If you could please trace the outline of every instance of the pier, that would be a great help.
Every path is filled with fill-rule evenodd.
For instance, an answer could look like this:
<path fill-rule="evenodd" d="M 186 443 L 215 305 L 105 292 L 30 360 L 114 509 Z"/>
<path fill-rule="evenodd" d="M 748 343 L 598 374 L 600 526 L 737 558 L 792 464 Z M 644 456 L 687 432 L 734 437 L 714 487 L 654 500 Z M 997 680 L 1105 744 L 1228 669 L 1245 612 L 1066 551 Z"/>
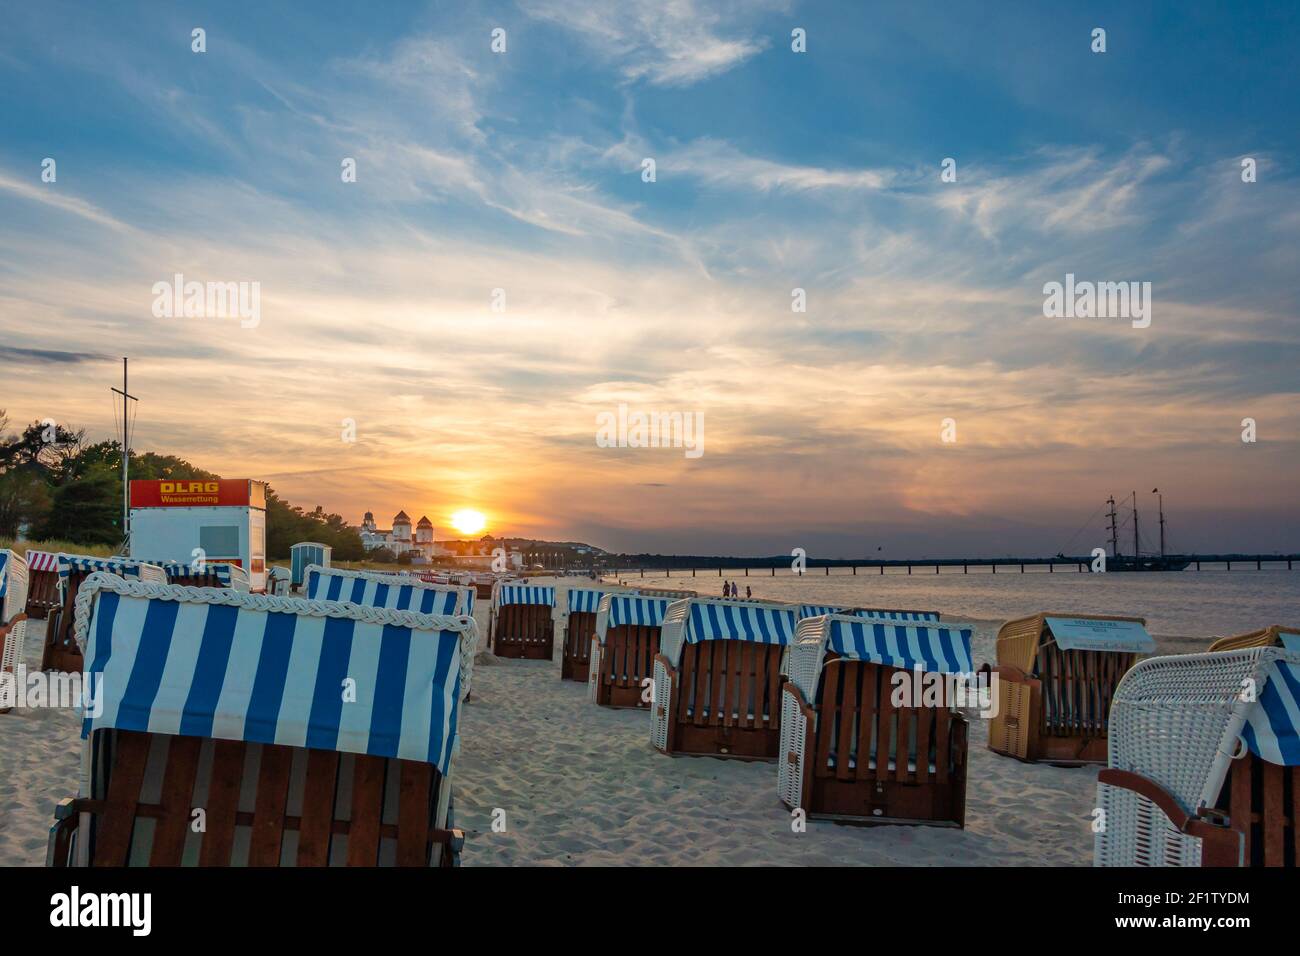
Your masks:
<path fill-rule="evenodd" d="M 829 577 L 833 571 L 846 576 L 870 573 L 886 574 L 886 569 L 896 569 L 895 573 L 941 573 L 941 569 L 961 569 L 962 574 L 977 573 L 1025 573 L 1028 567 L 1039 573 L 1053 573 L 1058 570 L 1075 573 L 1091 573 L 1092 556 L 1058 556 L 1051 557 L 888 559 L 806 559 L 803 577 L 816 573 Z M 645 576 L 646 572 L 692 577 L 715 574 L 720 577 L 726 572 L 741 576 L 775 576 L 777 569 L 791 569 L 790 558 L 712 558 L 695 556 L 677 559 L 665 555 L 659 562 L 648 561 L 631 564 L 621 563 L 601 569 L 605 574 Z M 1294 570 L 1300 563 L 1300 553 L 1263 555 L 1233 553 L 1228 554 L 1168 555 L 1164 560 L 1174 563 L 1187 562 L 1184 571 L 1221 570 L 1231 571 Z M 1173 571 L 1148 571 L 1123 567 L 1108 573 L 1177 573 Z M 1132 558 L 1121 556 L 1118 561 L 1131 562 Z M 1115 563 L 1118 559 L 1108 558 L 1108 563 Z"/>

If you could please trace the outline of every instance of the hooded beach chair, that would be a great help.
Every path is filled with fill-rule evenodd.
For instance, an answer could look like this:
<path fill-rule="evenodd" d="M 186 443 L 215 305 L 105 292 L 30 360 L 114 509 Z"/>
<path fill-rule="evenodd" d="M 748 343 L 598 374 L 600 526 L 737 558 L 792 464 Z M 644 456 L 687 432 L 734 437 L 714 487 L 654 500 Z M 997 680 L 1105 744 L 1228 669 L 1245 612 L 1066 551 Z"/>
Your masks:
<path fill-rule="evenodd" d="M 783 654 L 794 636 L 798 607 L 774 602 L 736 600 L 720 598 L 695 598 L 676 601 L 666 609 L 661 630 L 661 651 L 655 656 L 651 729 L 651 741 L 661 753 L 773 760 L 779 753 Z"/>
<path fill-rule="evenodd" d="M 58 569 L 58 553 L 28 549 L 25 556 L 28 576 L 28 592 L 26 612 L 28 619 L 45 620 L 51 612 L 57 610 L 61 605 Z"/>
<path fill-rule="evenodd" d="M 1134 666 L 1118 685 L 1110 716 L 1109 760 L 1097 779 L 1099 816 L 1094 825 L 1094 863 L 1099 866 L 1296 866 L 1300 847 L 1300 651 L 1282 646 L 1256 646 L 1242 649 L 1151 658 Z"/>
<path fill-rule="evenodd" d="M 166 573 L 157 565 L 125 557 L 96 557 L 59 553 L 57 559 L 61 605 L 48 619 L 40 669 L 74 673 L 82 671 L 82 655 L 73 633 L 73 611 L 80 586 L 88 576 L 98 571 L 106 571 L 131 580 L 166 583 Z"/>
<path fill-rule="evenodd" d="M 552 612 L 555 605 L 555 588 L 500 582 L 493 588 L 490 621 L 490 644 L 496 656 L 506 658 L 553 660 L 555 625 Z"/>
<path fill-rule="evenodd" d="M 615 708 L 649 708 L 651 703 L 648 685 L 653 679 L 654 660 L 660 649 L 661 627 L 668 605 L 676 600 L 696 596 L 695 592 L 644 588 L 633 591 L 607 594 L 601 599 L 590 644 L 589 690 L 591 698 L 597 705 Z"/>
<path fill-rule="evenodd" d="M 277 596 L 289 596 L 291 585 L 291 573 L 290 569 L 278 566 L 270 566 L 267 570 L 267 593 Z"/>
<path fill-rule="evenodd" d="M 606 586 L 601 588 L 575 587 L 566 588 L 564 610 L 556 609 L 562 616 L 562 641 L 561 680 L 588 682 L 590 657 L 592 650 L 592 639 L 596 632 L 597 616 L 602 599 L 609 594 L 623 593 L 625 589 L 615 586 Z"/>
<path fill-rule="evenodd" d="M 231 588 L 246 592 L 250 590 L 250 581 L 247 573 L 241 566 L 228 562 L 214 562 L 192 563 L 165 561 L 150 561 L 163 570 L 168 584 L 193 587 Z"/>
<path fill-rule="evenodd" d="M 429 866 L 454 864 L 464 838 L 452 825 L 451 784 L 468 650 L 477 642 L 474 619 L 246 593 L 145 583 L 102 573 L 88 577 L 77 600 L 77 633 L 94 679 L 94 699 L 84 721 L 80 794 L 58 804 L 48 846 L 49 865 Z"/>
<path fill-rule="evenodd" d="M 12 550 L 0 549 L 0 681 L 5 682 L 0 688 L 0 713 L 7 713 L 12 706 L 9 694 L 17 692 L 18 667 L 24 661 L 28 592 L 28 569 L 25 559 Z M 5 674 L 13 676 L 6 679 Z"/>
<path fill-rule="evenodd" d="M 1142 618 L 1044 613 L 1006 622 L 999 631 L 996 644 L 1000 705 L 998 714 L 989 722 L 989 749 L 1027 761 L 1045 761 L 1066 766 L 1105 762 L 1108 716 L 1115 687 L 1140 656 L 1153 652 L 1155 646 Z"/>
<path fill-rule="evenodd" d="M 853 822 L 926 824 L 963 827 L 964 823 L 968 733 L 966 719 L 957 708 L 966 698 L 957 693 L 957 679 L 974 679 L 969 630 L 916 621 L 870 620 L 846 614 L 809 618 L 800 623 L 789 651 L 788 682 L 784 685 L 777 795 L 788 807 L 802 809 L 810 816 Z M 895 683 L 911 692 L 897 701 Z"/>
<path fill-rule="evenodd" d="M 1244 649 L 1255 647 L 1284 647 L 1291 650 L 1300 650 L 1300 629 L 1274 625 L 1269 627 L 1239 635 L 1220 638 L 1212 643 L 1208 648 L 1210 652 Z"/>

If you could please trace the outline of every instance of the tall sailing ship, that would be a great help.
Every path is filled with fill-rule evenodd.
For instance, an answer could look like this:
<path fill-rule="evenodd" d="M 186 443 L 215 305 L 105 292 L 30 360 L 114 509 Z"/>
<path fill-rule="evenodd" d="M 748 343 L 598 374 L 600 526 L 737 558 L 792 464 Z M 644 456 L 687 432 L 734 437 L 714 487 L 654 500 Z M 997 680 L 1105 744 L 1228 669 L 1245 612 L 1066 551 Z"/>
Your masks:
<path fill-rule="evenodd" d="M 1152 490 L 1158 497 L 1160 549 L 1158 554 L 1142 553 L 1141 540 L 1135 490 L 1127 502 L 1131 503 L 1133 546 L 1133 555 L 1122 554 L 1120 550 L 1116 505 L 1113 495 L 1107 499 L 1111 550 L 1111 555 L 1107 558 L 1106 571 L 1182 571 L 1188 567 L 1192 560 L 1179 555 L 1166 554 L 1166 522 L 1163 510 L 1163 499 L 1157 488 Z"/>

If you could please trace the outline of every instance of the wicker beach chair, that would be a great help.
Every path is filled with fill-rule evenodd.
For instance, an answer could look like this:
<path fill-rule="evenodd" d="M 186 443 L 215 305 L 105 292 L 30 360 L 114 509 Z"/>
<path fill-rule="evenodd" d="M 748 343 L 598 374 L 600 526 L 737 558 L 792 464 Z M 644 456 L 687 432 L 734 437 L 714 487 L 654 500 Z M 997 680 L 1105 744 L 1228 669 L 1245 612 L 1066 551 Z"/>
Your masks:
<path fill-rule="evenodd" d="M 596 632 L 598 612 L 603 598 L 611 594 L 625 593 L 625 589 L 615 586 L 604 586 L 600 588 L 584 587 L 566 587 L 563 610 L 557 602 L 556 611 L 561 623 L 562 635 L 561 679 L 588 683 L 592 639 Z"/>
<path fill-rule="evenodd" d="M 955 677 L 974 677 L 970 649 L 971 631 L 927 622 L 865 619 L 848 614 L 809 618 L 800 623 L 789 651 L 789 680 L 783 687 L 778 795 L 792 809 L 801 808 L 810 816 L 858 823 L 896 823 L 964 827 L 968 733 L 966 719 L 960 712 Z M 921 690 L 922 674 L 944 674 L 942 681 L 930 678 L 938 687 L 930 701 Z M 911 686 L 914 694 L 895 700 L 895 684 Z"/>
<path fill-rule="evenodd" d="M 989 749 L 1027 761 L 1044 761 L 1062 765 L 1102 764 L 1106 759 L 1107 720 L 1115 687 L 1140 656 L 1155 650 L 1142 618 L 1044 613 L 1006 622 L 999 631 L 996 646 L 1000 701 L 999 713 L 989 722 Z"/>
<path fill-rule="evenodd" d="M 489 643 L 496 656 L 506 658 L 552 660 L 554 652 L 555 624 L 553 620 L 553 611 L 555 604 L 555 588 L 528 585 L 516 582 L 498 582 L 492 593 Z"/>
<path fill-rule="evenodd" d="M 58 804 L 46 854 L 48 865 L 448 866 L 457 862 L 464 835 L 452 826 L 451 788 L 467 652 L 477 642 L 474 619 L 209 589 L 149 584 L 99 572 L 84 581 L 76 606 L 76 631 L 95 679 L 96 699 L 84 723 L 80 794 Z"/>
<path fill-rule="evenodd" d="M 28 595 L 26 612 L 28 619 L 45 620 L 52 611 L 57 610 L 62 604 L 59 586 L 58 561 L 58 553 L 33 550 L 29 549 L 25 554 L 28 576 Z"/>
<path fill-rule="evenodd" d="M 1255 647 L 1283 647 L 1293 650 L 1300 650 L 1300 629 L 1275 625 L 1239 635 L 1220 638 L 1212 643 L 1208 648 L 1210 652 L 1243 649 Z"/>
<path fill-rule="evenodd" d="M 1250 648 L 1146 659 L 1131 669 L 1117 687 L 1110 717 L 1109 761 L 1099 775 L 1094 861 L 1099 866 L 1296 866 L 1300 845 L 1300 651 L 1274 646 L 1255 646 Z"/>
<path fill-rule="evenodd" d="M 250 580 L 248 574 L 241 566 L 228 562 L 204 562 L 200 564 L 166 561 L 149 561 L 163 570 L 167 583 L 180 586 L 197 587 L 230 588 L 245 592 L 250 591 Z"/>
<path fill-rule="evenodd" d="M 341 601 L 372 607 L 381 607 L 430 614 L 473 614 L 475 593 L 472 588 L 424 581 L 412 575 L 351 570 L 331 567 L 310 566 L 306 569 L 303 596 L 311 600 Z"/>
<path fill-rule="evenodd" d="M 291 570 L 280 566 L 268 566 L 267 571 L 267 593 L 277 596 L 289 596 L 291 587 Z"/>
<path fill-rule="evenodd" d="M 798 606 L 770 602 L 704 598 L 678 600 L 667 607 L 662 624 L 660 653 L 655 656 L 651 732 L 653 746 L 667 754 L 773 760 L 777 758 L 780 733 L 782 669 L 784 653 L 794 636 Z"/>
<path fill-rule="evenodd" d="M 128 579 L 166 584 L 166 574 L 162 568 L 154 564 L 123 557 L 110 557 L 106 558 L 59 553 L 57 558 L 61 605 L 48 619 L 40 669 L 73 673 L 81 672 L 83 663 L 81 651 L 73 635 L 73 611 L 79 589 L 88 576 L 98 571 L 106 571 Z"/>
<path fill-rule="evenodd" d="M 27 624 L 28 584 L 28 568 L 24 557 L 11 550 L 0 548 L 0 682 L 4 682 L 0 687 L 0 714 L 7 713 L 13 706 L 11 695 L 17 695 L 19 668 L 24 659 Z"/>
<path fill-rule="evenodd" d="M 607 594 L 601 599 L 590 644 L 589 689 L 591 699 L 598 705 L 614 708 L 649 708 L 651 704 L 649 686 L 653 679 L 654 660 L 660 649 L 661 626 L 668 606 L 675 600 L 697 596 L 695 592 L 645 588 L 633 591 Z"/>

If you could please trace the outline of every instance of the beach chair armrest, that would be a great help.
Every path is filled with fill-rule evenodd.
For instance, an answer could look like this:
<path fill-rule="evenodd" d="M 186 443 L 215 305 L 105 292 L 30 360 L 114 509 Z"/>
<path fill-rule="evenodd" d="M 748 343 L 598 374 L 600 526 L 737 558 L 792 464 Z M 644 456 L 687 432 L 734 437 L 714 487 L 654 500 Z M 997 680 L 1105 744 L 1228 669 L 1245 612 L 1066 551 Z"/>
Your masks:
<path fill-rule="evenodd" d="M 50 828 L 47 846 L 46 867 L 65 867 L 69 865 L 69 848 L 72 835 L 79 823 L 79 803 L 73 798 L 64 798 L 56 805 L 54 813 L 55 822 Z"/>
<path fill-rule="evenodd" d="M 1188 813 L 1171 793 L 1155 781 L 1135 772 L 1106 767 L 1099 772 L 1098 783 L 1129 790 L 1147 799 L 1163 813 L 1173 827 L 1186 835 L 1202 840 L 1202 865 L 1213 867 L 1225 866 L 1232 867 L 1241 865 L 1243 848 L 1241 834 L 1222 823 L 1215 822 L 1197 813 Z"/>

